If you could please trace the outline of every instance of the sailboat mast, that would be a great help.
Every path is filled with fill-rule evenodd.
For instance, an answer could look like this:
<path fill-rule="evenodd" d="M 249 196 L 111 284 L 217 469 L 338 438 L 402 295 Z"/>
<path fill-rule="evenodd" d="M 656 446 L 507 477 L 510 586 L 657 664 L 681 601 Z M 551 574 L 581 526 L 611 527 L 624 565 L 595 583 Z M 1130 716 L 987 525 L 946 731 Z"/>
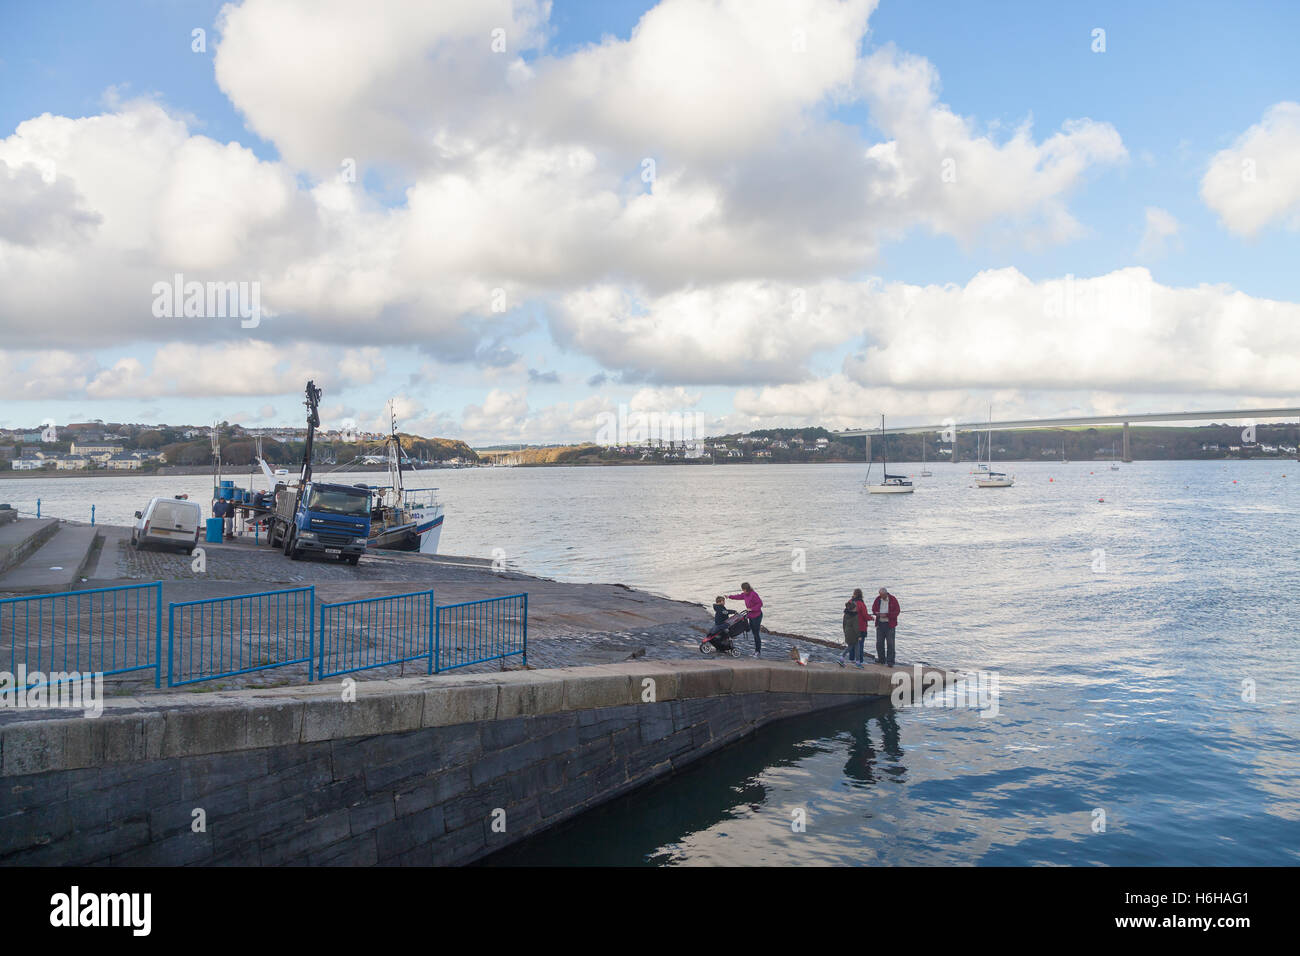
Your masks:
<path fill-rule="evenodd" d="M 887 460 L 887 450 L 885 446 L 885 418 L 882 412 L 881 420 L 881 439 L 882 461 L 882 470 L 885 476 L 888 477 Z"/>

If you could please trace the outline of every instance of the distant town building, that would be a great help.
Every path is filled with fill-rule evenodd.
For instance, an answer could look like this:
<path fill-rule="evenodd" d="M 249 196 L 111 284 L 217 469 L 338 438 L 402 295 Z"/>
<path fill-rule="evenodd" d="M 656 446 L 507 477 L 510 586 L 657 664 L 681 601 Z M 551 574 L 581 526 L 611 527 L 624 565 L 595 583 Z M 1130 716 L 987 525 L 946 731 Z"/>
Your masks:
<path fill-rule="evenodd" d="M 123 445 L 79 442 L 75 441 L 71 443 L 70 453 L 74 455 L 83 455 L 95 458 L 102 461 L 113 455 L 121 453 L 124 449 Z"/>
<path fill-rule="evenodd" d="M 111 470 L 136 470 L 140 469 L 142 463 L 140 458 L 134 455 L 128 454 L 115 454 L 108 458 L 105 462 L 107 468 Z"/>
<path fill-rule="evenodd" d="M 13 470 L 38 470 L 44 465 L 44 460 L 37 458 L 18 458 L 13 461 L 12 466 Z"/>

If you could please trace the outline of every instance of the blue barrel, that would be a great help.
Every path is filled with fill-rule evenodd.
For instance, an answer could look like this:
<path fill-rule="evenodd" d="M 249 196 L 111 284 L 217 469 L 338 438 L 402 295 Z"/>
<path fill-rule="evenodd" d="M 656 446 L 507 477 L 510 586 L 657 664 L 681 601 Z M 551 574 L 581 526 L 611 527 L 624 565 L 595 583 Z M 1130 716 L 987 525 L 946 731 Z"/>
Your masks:
<path fill-rule="evenodd" d="M 211 517 L 206 519 L 206 526 L 205 541 L 211 543 L 221 543 L 223 531 L 223 519 L 218 517 Z"/>

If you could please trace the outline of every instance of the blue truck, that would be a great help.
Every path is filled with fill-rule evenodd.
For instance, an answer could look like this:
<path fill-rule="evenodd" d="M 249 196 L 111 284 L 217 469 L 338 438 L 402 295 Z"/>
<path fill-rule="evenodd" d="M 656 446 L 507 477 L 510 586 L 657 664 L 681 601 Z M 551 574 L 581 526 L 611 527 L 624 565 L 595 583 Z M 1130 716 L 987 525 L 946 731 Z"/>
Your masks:
<path fill-rule="evenodd" d="M 295 560 L 312 553 L 337 558 L 355 565 L 365 552 L 370 531 L 371 494 L 368 488 L 310 481 L 299 487 L 278 486 L 268 531 L 269 545 L 282 548 L 284 554 Z"/>
<path fill-rule="evenodd" d="M 310 553 L 336 558 L 355 565 L 366 550 L 370 532 L 371 508 L 371 490 L 365 486 L 317 482 L 312 480 L 312 454 L 315 429 L 320 425 L 318 410 L 321 390 L 309 380 L 306 387 L 307 429 L 301 473 L 296 485 L 277 484 L 268 525 L 268 542 L 271 547 L 280 547 L 284 554 L 297 561 Z"/>

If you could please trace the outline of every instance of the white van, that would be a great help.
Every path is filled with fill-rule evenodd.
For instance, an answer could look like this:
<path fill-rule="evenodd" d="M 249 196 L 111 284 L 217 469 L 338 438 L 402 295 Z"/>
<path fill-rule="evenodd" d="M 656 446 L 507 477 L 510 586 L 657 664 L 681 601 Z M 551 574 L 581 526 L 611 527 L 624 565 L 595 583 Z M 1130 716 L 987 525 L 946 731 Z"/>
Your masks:
<path fill-rule="evenodd" d="M 135 512 L 136 523 L 132 530 L 131 544 L 139 550 L 150 544 L 182 548 L 188 554 L 192 553 L 199 541 L 202 512 L 199 503 L 175 498 L 153 497 L 144 510 Z"/>

